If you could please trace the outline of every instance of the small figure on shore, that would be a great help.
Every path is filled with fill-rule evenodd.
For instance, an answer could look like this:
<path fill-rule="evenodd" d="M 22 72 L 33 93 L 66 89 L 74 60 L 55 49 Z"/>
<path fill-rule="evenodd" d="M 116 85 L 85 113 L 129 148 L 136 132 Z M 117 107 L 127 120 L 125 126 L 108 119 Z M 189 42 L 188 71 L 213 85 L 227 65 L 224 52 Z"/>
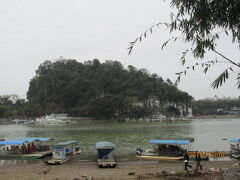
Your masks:
<path fill-rule="evenodd" d="M 202 169 L 202 165 L 200 164 L 201 160 L 202 160 L 201 155 L 198 151 L 196 154 L 195 160 L 196 159 L 197 164 L 196 165 L 196 169 L 194 170 L 198 170 L 198 166 L 199 167 L 201 171 Z"/>
<path fill-rule="evenodd" d="M 188 164 L 189 162 L 189 156 L 187 150 L 185 150 L 184 154 L 183 154 L 185 166 L 185 170 L 187 170 L 187 166 L 188 167 L 192 168 L 192 166 Z"/>
<path fill-rule="evenodd" d="M 136 155 L 140 156 L 142 154 L 143 150 L 141 148 L 137 148 L 136 151 Z"/>

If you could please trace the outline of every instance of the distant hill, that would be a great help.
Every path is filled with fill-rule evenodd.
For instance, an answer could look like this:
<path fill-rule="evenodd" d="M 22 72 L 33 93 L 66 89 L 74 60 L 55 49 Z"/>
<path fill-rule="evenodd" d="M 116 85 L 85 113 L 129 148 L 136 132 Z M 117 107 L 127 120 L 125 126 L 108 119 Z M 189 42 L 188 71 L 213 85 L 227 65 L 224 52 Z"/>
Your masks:
<path fill-rule="evenodd" d="M 68 113 L 72 116 L 89 116 L 99 118 L 106 118 L 117 117 L 122 118 L 127 117 L 138 118 L 146 116 L 149 116 L 157 111 L 166 114 L 169 108 L 166 108 L 166 105 L 176 107 L 180 104 L 189 105 L 192 99 L 192 97 L 185 92 L 180 91 L 169 79 L 165 81 L 156 74 L 151 74 L 145 69 L 138 69 L 132 66 L 129 66 L 125 69 L 121 63 L 117 61 L 106 61 L 103 63 L 96 59 L 82 63 L 75 60 L 67 59 L 69 60 L 61 60 L 54 62 L 46 61 L 41 64 L 36 71 L 36 75 L 31 79 L 29 89 L 27 93 L 28 104 L 34 104 L 36 108 L 40 108 L 37 114 L 41 114 L 55 112 L 63 112 Z M 154 108 L 149 103 L 152 97 L 158 99 L 159 105 Z M 173 114 L 176 110 L 172 109 Z M 136 105 L 140 103 L 142 105 Z"/>

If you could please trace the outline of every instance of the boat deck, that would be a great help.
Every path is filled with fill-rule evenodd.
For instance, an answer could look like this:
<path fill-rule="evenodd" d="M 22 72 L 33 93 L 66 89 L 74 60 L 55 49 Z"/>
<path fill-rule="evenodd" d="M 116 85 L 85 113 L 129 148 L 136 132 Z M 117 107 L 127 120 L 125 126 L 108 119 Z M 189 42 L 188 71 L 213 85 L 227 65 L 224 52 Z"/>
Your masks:
<path fill-rule="evenodd" d="M 99 167 L 115 167 L 117 164 L 113 157 L 114 156 L 109 156 L 108 159 L 97 159 L 97 163 Z"/>

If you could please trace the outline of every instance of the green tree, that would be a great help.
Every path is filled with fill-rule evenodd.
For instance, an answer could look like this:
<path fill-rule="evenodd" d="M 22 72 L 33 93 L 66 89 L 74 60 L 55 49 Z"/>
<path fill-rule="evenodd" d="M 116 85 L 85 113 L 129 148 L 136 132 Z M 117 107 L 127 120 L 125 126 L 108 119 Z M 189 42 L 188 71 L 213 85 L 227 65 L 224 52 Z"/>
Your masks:
<path fill-rule="evenodd" d="M 171 23 L 159 23 L 152 26 L 143 33 L 134 41 L 129 43 L 129 54 L 131 54 L 133 48 L 136 43 L 142 41 L 142 39 L 147 37 L 147 34 L 152 33 L 154 28 L 164 25 L 169 29 L 170 33 L 177 31 L 181 31 L 181 36 L 177 37 L 172 37 L 163 43 L 162 47 L 165 47 L 169 41 L 183 40 L 183 42 L 187 42 L 191 43 L 192 47 L 184 52 L 181 58 L 182 64 L 185 65 L 186 59 L 186 54 L 191 52 L 195 58 L 203 59 L 207 51 L 213 51 L 226 61 L 211 60 L 207 61 L 208 62 L 197 63 L 190 67 L 186 67 L 186 69 L 181 72 L 177 73 L 178 77 L 176 82 L 179 82 L 182 75 L 186 75 L 186 72 L 191 69 L 195 70 L 195 67 L 200 65 L 203 69 L 205 74 L 209 69 L 211 67 L 217 63 L 225 62 L 227 67 L 217 78 L 212 84 L 212 88 L 217 88 L 223 84 L 228 78 L 231 72 L 237 73 L 237 85 L 240 89 L 240 61 L 237 59 L 233 60 L 227 57 L 221 53 L 217 50 L 217 40 L 222 37 L 220 36 L 224 33 L 232 37 L 232 43 L 240 43 L 240 0 L 170 0 L 171 7 L 177 10 L 177 13 L 171 13 Z M 215 31 L 220 30 L 219 33 Z"/>
<path fill-rule="evenodd" d="M 6 116 L 9 111 L 9 107 L 5 105 L 0 105 L 0 117 L 6 117 Z"/>
<path fill-rule="evenodd" d="M 178 110 L 180 109 L 178 109 L 173 106 L 168 106 L 165 108 L 166 114 L 166 116 L 169 117 L 173 116 L 177 116 L 177 117 L 181 115 L 181 112 Z"/>
<path fill-rule="evenodd" d="M 233 107 L 240 107 L 240 99 L 221 99 L 216 101 L 208 100 L 202 100 L 194 101 L 193 104 L 193 114 L 196 115 L 212 115 L 223 114 L 225 110 L 226 111 L 230 111 Z M 220 110 L 222 111 L 217 111 Z"/>
<path fill-rule="evenodd" d="M 24 107 L 22 108 L 20 113 L 22 116 L 29 117 L 36 117 L 42 115 L 43 115 L 43 111 L 41 105 L 32 103 L 26 103 Z"/>

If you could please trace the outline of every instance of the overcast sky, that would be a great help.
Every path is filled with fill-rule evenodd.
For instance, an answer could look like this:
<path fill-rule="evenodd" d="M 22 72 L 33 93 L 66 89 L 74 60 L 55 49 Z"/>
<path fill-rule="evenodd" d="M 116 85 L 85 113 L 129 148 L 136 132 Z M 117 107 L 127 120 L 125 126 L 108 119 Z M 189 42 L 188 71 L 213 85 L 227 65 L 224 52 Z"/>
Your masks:
<path fill-rule="evenodd" d="M 154 30 L 154 34 L 150 36 L 141 43 L 137 45 L 130 56 L 127 55 L 128 43 L 134 40 L 143 32 L 152 25 L 161 22 L 169 22 L 169 15 L 171 10 L 168 3 L 158 0 L 70 0 L 0 0 L 0 95 L 11 94 L 18 94 L 22 99 L 26 97 L 30 79 L 35 76 L 35 71 L 44 60 L 51 60 L 56 59 L 60 56 L 67 58 L 75 59 L 81 62 L 97 58 L 102 62 L 106 60 L 118 60 L 125 66 L 132 65 L 138 68 L 145 68 L 152 73 L 156 73 L 165 79 L 169 78 L 174 82 L 177 78 L 175 74 L 183 69 L 180 63 L 181 52 L 185 50 L 188 46 L 180 42 L 171 44 L 163 50 L 161 50 L 161 44 L 171 36 L 166 28 L 162 27 Z M 209 73 L 204 74 L 201 69 L 194 71 L 189 71 L 188 75 L 184 77 L 179 85 L 180 89 L 187 92 L 197 99 L 208 97 L 216 95 L 220 97 L 238 97 L 240 94 L 236 87 L 236 75 L 233 74 L 229 81 L 224 86 L 217 90 L 213 90 L 210 86 L 211 83 L 226 66 L 223 63 L 210 69 Z M 233 59 L 239 58 L 239 49 L 231 43 L 231 39 L 224 37 L 219 43 L 219 50 L 229 57 Z M 214 54 L 210 54 L 206 57 L 211 60 L 219 57 Z M 196 61 L 190 56 L 188 58 L 190 66 Z"/>

